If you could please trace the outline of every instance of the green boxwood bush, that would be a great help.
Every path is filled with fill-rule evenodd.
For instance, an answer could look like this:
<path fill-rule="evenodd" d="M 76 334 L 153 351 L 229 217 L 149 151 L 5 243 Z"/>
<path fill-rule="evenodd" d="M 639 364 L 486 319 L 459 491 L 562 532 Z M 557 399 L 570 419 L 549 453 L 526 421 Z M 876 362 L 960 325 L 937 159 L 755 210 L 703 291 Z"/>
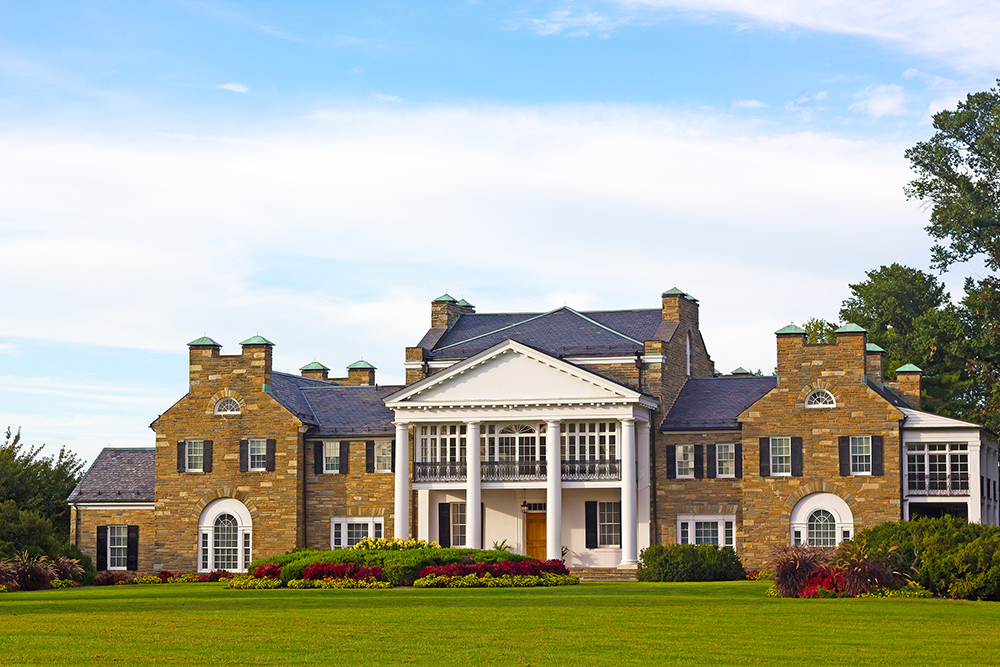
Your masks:
<path fill-rule="evenodd" d="M 745 578 L 745 571 L 739 558 L 733 549 L 729 547 L 720 548 L 712 544 L 694 545 L 669 544 L 649 546 L 641 552 L 637 575 L 638 581 L 719 581 L 740 580 Z"/>

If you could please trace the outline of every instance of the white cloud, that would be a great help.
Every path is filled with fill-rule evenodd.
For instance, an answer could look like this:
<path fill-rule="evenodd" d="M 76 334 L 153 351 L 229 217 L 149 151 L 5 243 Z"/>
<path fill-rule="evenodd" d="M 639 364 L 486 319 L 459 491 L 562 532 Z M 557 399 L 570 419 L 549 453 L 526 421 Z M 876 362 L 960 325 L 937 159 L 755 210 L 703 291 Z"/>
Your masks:
<path fill-rule="evenodd" d="M 794 112 L 799 114 L 804 122 L 808 122 L 814 119 L 818 112 L 828 109 L 819 103 L 829 98 L 826 91 L 821 91 L 813 95 L 807 94 L 801 95 L 793 101 L 786 102 L 785 107 L 786 111 Z"/>
<path fill-rule="evenodd" d="M 227 90 L 240 93 L 249 93 L 250 91 L 249 86 L 239 83 L 226 83 L 218 85 L 218 89 Z"/>
<path fill-rule="evenodd" d="M 741 99 L 733 103 L 732 108 L 740 108 L 759 109 L 768 107 L 767 103 L 754 99 Z"/>
<path fill-rule="evenodd" d="M 510 23 L 514 28 L 523 26 L 541 35 L 560 35 L 564 34 L 571 37 L 585 37 L 593 34 L 604 35 L 624 25 L 635 22 L 633 18 L 613 18 L 598 12 L 589 12 L 582 14 L 576 14 L 569 10 L 559 10 L 548 13 L 545 17 L 525 20 Z"/>
<path fill-rule="evenodd" d="M 17 346 L 13 344 L 9 343 L 0 343 L 0 355 L 5 355 L 9 356 L 18 357 L 22 355 L 23 351 Z"/>
<path fill-rule="evenodd" d="M 895 84 L 888 84 L 876 85 L 872 84 L 855 96 L 855 101 L 849 109 L 861 112 L 873 117 L 878 117 L 890 115 L 902 115 L 906 113 L 906 97 L 904 89 L 900 86 Z"/>
<path fill-rule="evenodd" d="M 381 102 L 394 103 L 399 103 L 405 101 L 400 97 L 398 96 L 380 93 L 373 94 L 374 99 Z"/>

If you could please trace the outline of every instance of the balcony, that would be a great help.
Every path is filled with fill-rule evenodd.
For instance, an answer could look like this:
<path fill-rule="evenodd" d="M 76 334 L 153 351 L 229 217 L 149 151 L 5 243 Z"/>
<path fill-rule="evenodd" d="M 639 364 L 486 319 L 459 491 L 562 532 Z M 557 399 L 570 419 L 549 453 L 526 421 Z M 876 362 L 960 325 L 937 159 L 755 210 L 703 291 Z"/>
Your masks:
<path fill-rule="evenodd" d="M 621 463 L 618 459 L 610 461 L 562 461 L 562 481 L 611 480 L 621 480 Z"/>
<path fill-rule="evenodd" d="M 467 468 L 466 463 L 415 462 L 414 465 L 414 482 L 421 482 L 436 481 L 443 482 L 464 482 L 467 478 Z"/>
<path fill-rule="evenodd" d="M 509 462 L 485 462 L 481 463 L 482 474 L 481 481 L 494 482 L 519 481 L 521 480 L 532 481 L 545 480 L 547 475 L 546 461 L 511 461 Z"/>
<path fill-rule="evenodd" d="M 481 481 L 486 482 L 543 481 L 547 478 L 547 461 L 528 460 L 530 461 L 486 461 L 481 463 Z M 562 481 L 616 481 L 621 479 L 621 462 L 617 460 L 607 461 L 562 461 L 561 466 Z M 463 462 L 414 462 L 414 482 L 465 482 L 467 478 L 467 465 Z"/>
<path fill-rule="evenodd" d="M 924 474 L 919 473 L 907 476 L 906 485 L 907 495 L 914 496 L 954 496 L 969 495 L 969 473 L 955 473 L 951 474 L 939 473 Z"/>

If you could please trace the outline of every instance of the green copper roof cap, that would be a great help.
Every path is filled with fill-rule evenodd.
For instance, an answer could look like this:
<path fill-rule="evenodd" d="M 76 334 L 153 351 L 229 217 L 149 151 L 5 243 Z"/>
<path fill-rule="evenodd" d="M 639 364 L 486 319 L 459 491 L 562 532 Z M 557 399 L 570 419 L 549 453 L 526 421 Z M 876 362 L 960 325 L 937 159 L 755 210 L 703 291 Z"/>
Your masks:
<path fill-rule="evenodd" d="M 866 343 L 866 352 L 875 353 L 883 353 L 886 351 L 876 344 L 872 343 Z"/>
<path fill-rule="evenodd" d="M 221 345 L 212 339 L 206 336 L 204 336 L 188 343 L 187 346 L 212 346 L 221 347 Z"/>
<path fill-rule="evenodd" d="M 324 365 L 318 362 L 314 361 L 300 368 L 299 370 L 304 371 L 329 371 L 330 369 Z"/>
<path fill-rule="evenodd" d="M 676 287 L 674 287 L 662 293 L 661 297 L 674 296 L 686 296 L 684 292 Z"/>
<path fill-rule="evenodd" d="M 923 370 L 912 364 L 908 363 L 896 369 L 895 373 L 901 373 L 899 372 L 908 373 L 912 372 L 919 373 Z"/>
<path fill-rule="evenodd" d="M 255 335 L 255 336 L 246 340 L 241 342 L 240 345 L 263 345 L 274 346 L 274 343 L 259 335 Z"/>
<path fill-rule="evenodd" d="M 868 333 L 865 329 L 856 324 L 852 323 L 847 323 L 837 329 L 836 329 L 835 333 Z"/>
<path fill-rule="evenodd" d="M 689 300 L 696 301 L 697 301 L 697 299 L 691 295 L 687 293 L 684 293 L 683 296 Z"/>
<path fill-rule="evenodd" d="M 457 305 L 467 307 L 475 307 L 470 303 L 468 302 L 464 299 L 462 299 L 457 302 Z"/>
<path fill-rule="evenodd" d="M 747 370 L 742 367 L 738 367 L 738 368 L 732 371 L 730 375 L 738 375 L 743 374 L 747 375 L 752 374 Z"/>
<path fill-rule="evenodd" d="M 376 367 L 367 362 L 363 360 L 360 360 L 346 367 L 349 370 L 356 370 L 360 369 L 365 370 L 376 370 Z"/>
<path fill-rule="evenodd" d="M 432 301 L 433 303 L 442 302 L 456 303 L 456 301 L 453 297 L 446 293 Z"/>
<path fill-rule="evenodd" d="M 774 332 L 776 335 L 791 334 L 806 334 L 805 330 L 792 323 Z"/>

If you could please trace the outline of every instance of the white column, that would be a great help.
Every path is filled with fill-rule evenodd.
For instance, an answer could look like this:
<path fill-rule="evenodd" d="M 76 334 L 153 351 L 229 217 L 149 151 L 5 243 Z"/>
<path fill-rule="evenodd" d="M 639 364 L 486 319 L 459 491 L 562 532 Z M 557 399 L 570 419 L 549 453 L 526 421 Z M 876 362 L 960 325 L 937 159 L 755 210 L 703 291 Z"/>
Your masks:
<path fill-rule="evenodd" d="M 968 522 L 981 523 L 983 518 L 983 490 L 981 484 L 981 454 L 980 439 L 976 437 L 968 441 L 969 479 L 969 495 Z"/>
<path fill-rule="evenodd" d="M 548 420 L 547 424 L 546 439 L 546 465 L 547 469 L 546 486 L 546 559 L 551 560 L 558 560 L 562 558 L 561 523 L 561 462 L 562 458 L 559 420 Z"/>
<path fill-rule="evenodd" d="M 396 429 L 395 481 L 394 496 L 394 537 L 398 539 L 409 539 L 410 496 L 409 433 L 408 422 L 394 422 Z"/>
<path fill-rule="evenodd" d="M 637 554 L 650 545 L 650 539 L 651 529 L 650 525 L 651 505 L 650 467 L 650 422 L 639 421 L 636 428 L 637 474 L 638 493 L 637 498 Z"/>
<path fill-rule="evenodd" d="M 426 489 L 417 489 L 417 506 L 416 510 L 417 514 L 416 519 L 417 527 L 416 538 L 428 542 L 432 541 L 430 537 L 430 522 L 431 518 L 430 497 L 430 491 Z"/>
<path fill-rule="evenodd" d="M 621 418 L 622 434 L 622 474 L 621 491 L 622 521 L 622 556 L 620 567 L 627 568 L 632 568 L 638 565 L 637 540 L 637 495 L 636 462 L 635 420 L 631 418 Z"/>
<path fill-rule="evenodd" d="M 481 481 L 480 426 L 479 421 L 467 422 L 466 450 L 467 458 L 466 525 L 466 547 L 474 549 L 484 548 L 481 542 Z"/>

